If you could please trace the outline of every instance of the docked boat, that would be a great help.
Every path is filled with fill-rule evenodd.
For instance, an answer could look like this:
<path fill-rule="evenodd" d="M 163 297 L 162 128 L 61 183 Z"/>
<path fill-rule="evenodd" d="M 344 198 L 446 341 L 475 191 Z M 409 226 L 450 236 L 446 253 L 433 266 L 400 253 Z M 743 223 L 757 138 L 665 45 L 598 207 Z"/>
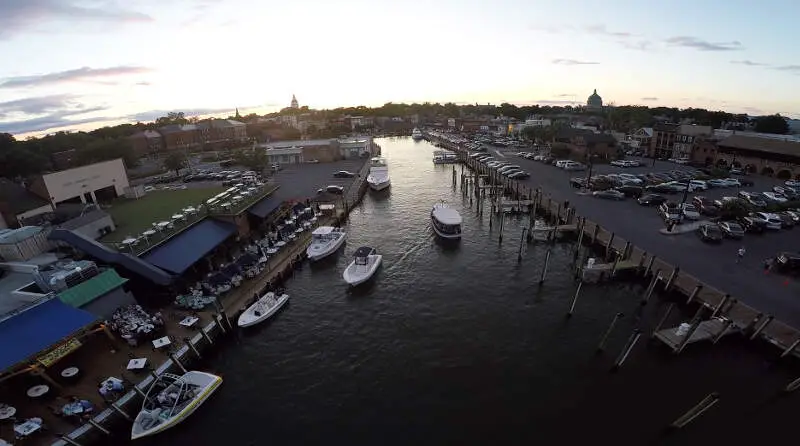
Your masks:
<path fill-rule="evenodd" d="M 424 138 L 423 134 L 418 128 L 414 128 L 411 135 L 414 140 L 420 140 Z"/>
<path fill-rule="evenodd" d="M 243 328 L 252 326 L 271 318 L 289 299 L 289 295 L 285 293 L 278 295 L 273 292 L 268 292 L 243 312 L 238 319 L 238 326 Z"/>
<path fill-rule="evenodd" d="M 446 239 L 460 239 L 462 231 L 462 218 L 458 212 L 454 209 L 449 207 L 444 203 L 439 203 L 433 206 L 431 213 L 431 222 L 434 232 L 439 236 Z"/>
<path fill-rule="evenodd" d="M 448 151 L 443 150 L 439 151 L 435 151 L 433 155 L 433 164 L 449 164 L 457 162 L 457 156 L 455 153 Z"/>
<path fill-rule="evenodd" d="M 145 396 L 142 408 L 133 423 L 131 434 L 133 440 L 162 432 L 182 422 L 206 401 L 222 382 L 222 378 L 209 373 L 197 371 L 190 371 L 180 376 L 165 373 L 160 375 L 153 383 Z"/>
<path fill-rule="evenodd" d="M 375 249 L 367 246 L 363 246 L 358 248 L 354 254 L 354 259 L 344 271 L 343 276 L 345 282 L 352 286 L 356 286 L 369 280 L 376 272 L 382 261 L 382 255 L 378 254 Z"/>
<path fill-rule="evenodd" d="M 370 188 L 375 191 L 380 191 L 390 187 L 391 184 L 389 176 L 388 167 L 385 160 L 382 158 L 372 158 L 370 161 L 370 170 L 366 180 Z"/>
<path fill-rule="evenodd" d="M 312 261 L 320 260 L 336 252 L 343 244 L 345 240 L 346 233 L 340 229 L 328 226 L 322 226 L 315 229 L 312 233 L 312 240 L 310 245 L 306 251 L 307 257 Z"/>

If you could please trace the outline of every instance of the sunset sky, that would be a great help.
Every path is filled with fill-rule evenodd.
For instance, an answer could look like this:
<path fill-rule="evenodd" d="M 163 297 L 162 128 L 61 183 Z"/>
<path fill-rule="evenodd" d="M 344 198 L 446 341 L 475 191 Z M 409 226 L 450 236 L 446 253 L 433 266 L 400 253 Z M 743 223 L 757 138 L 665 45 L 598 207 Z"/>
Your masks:
<path fill-rule="evenodd" d="M 757 115 L 777 112 L 794 117 L 800 116 L 800 53 L 797 49 L 800 1 L 765 0 L 757 3 L 734 0 L 648 2 L 628 0 L 581 1 L 495 0 L 414 0 L 398 1 L 376 0 L 135 0 L 0 0 L 0 131 L 23 135 L 64 129 L 91 128 L 110 123 L 153 119 L 170 111 L 184 111 L 188 114 L 227 114 L 237 107 L 242 111 L 268 112 L 287 106 L 294 92 L 302 105 L 319 108 L 404 102 L 511 103 L 519 104 L 584 102 L 595 87 L 606 103 L 702 107 Z"/>

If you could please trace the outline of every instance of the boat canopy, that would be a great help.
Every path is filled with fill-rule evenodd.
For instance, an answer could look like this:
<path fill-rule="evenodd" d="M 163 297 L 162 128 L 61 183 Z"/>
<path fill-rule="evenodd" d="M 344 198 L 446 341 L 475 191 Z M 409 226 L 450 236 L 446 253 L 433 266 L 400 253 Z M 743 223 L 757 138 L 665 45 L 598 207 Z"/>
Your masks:
<path fill-rule="evenodd" d="M 333 232 L 334 232 L 334 228 L 330 226 L 321 226 L 317 228 L 312 232 L 312 235 L 327 235 Z"/>
<path fill-rule="evenodd" d="M 377 251 L 373 248 L 368 246 L 362 246 L 357 249 L 354 254 L 354 257 L 359 258 L 365 258 L 369 255 L 373 254 Z"/>
<path fill-rule="evenodd" d="M 459 225 L 462 223 L 462 219 L 459 213 L 454 209 L 446 207 L 435 207 L 433 210 L 433 217 L 441 223 L 447 225 Z"/>

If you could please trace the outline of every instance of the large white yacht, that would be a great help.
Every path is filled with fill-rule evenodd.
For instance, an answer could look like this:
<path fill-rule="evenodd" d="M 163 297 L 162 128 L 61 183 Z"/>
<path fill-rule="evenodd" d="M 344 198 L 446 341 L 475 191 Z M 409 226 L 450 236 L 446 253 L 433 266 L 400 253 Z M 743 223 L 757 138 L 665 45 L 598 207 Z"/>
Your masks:
<path fill-rule="evenodd" d="M 420 128 L 414 128 L 411 135 L 414 140 L 420 140 L 424 138 L 423 134 L 422 133 L 419 129 Z"/>
<path fill-rule="evenodd" d="M 317 261 L 322 259 L 337 251 L 343 244 L 345 240 L 346 233 L 340 229 L 328 226 L 322 226 L 315 229 L 312 233 L 312 240 L 310 245 L 305 252 L 311 261 Z"/>
<path fill-rule="evenodd" d="M 456 240 L 461 238 L 462 228 L 461 229 L 462 218 L 456 210 L 447 206 L 444 202 L 433 205 L 431 213 L 431 224 L 434 231 L 437 235 L 443 238 Z"/>
<path fill-rule="evenodd" d="M 370 188 L 376 191 L 380 191 L 388 188 L 391 184 L 389 176 L 388 167 L 385 160 L 381 158 L 372 158 L 370 161 L 370 169 L 367 178 L 367 182 Z"/>

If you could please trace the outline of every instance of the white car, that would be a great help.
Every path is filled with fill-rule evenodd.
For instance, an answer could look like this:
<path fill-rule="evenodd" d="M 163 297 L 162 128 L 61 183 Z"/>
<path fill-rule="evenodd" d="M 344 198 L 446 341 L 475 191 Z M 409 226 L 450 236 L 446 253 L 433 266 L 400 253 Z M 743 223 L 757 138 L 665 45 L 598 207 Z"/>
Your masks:
<path fill-rule="evenodd" d="M 757 212 L 751 215 L 765 222 L 768 229 L 776 230 L 780 230 L 782 227 L 782 220 L 776 215 L 771 213 L 763 212 Z"/>
<path fill-rule="evenodd" d="M 610 163 L 613 166 L 622 167 L 626 167 L 625 161 L 623 160 L 615 160 Z"/>
<path fill-rule="evenodd" d="M 727 183 L 730 187 L 737 187 L 741 186 L 741 184 L 738 179 L 732 178 L 726 178 L 722 180 Z"/>
<path fill-rule="evenodd" d="M 629 184 L 640 185 L 644 182 L 641 179 L 631 174 L 620 174 L 618 175 L 620 179 L 620 180 Z"/>
<path fill-rule="evenodd" d="M 796 188 L 800 187 L 800 180 L 786 180 L 784 184 L 789 187 Z"/>
<path fill-rule="evenodd" d="M 700 190 L 704 191 L 708 189 L 708 186 L 705 181 L 699 180 L 691 180 L 690 183 L 690 187 L 694 190 Z"/>
<path fill-rule="evenodd" d="M 692 220 L 697 220 L 700 218 L 700 214 L 696 207 L 693 204 L 685 203 L 682 206 L 682 212 L 685 218 Z"/>
<path fill-rule="evenodd" d="M 779 203 L 783 203 L 788 201 L 788 200 L 785 196 L 778 194 L 774 192 L 764 192 L 761 194 L 769 200 L 772 201 Z"/>

